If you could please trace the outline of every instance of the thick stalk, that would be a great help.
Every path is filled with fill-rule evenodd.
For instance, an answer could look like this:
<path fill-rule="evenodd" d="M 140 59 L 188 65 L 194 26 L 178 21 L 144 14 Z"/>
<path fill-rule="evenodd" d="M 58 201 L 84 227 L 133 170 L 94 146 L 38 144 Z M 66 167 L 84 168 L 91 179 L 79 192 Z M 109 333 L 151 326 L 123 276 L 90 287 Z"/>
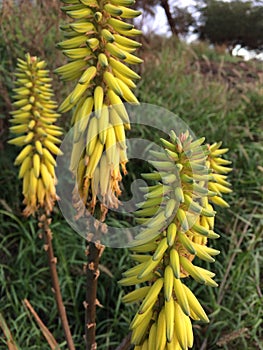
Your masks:
<path fill-rule="evenodd" d="M 60 287 L 57 270 L 56 266 L 57 262 L 57 258 L 54 255 L 53 247 L 52 242 L 52 232 L 50 226 L 51 219 L 44 214 L 39 219 L 41 224 L 44 237 L 45 244 L 44 248 L 47 253 L 48 257 L 49 264 L 52 283 L 56 301 L 57 307 L 61 321 L 65 336 L 68 347 L 69 350 L 75 350 L 75 348 L 72 337 L 67 317 L 65 307 L 63 303 Z"/>
<path fill-rule="evenodd" d="M 85 308 L 85 332 L 86 346 L 86 350 L 97 350 L 96 335 L 96 305 L 98 304 L 97 295 L 97 282 L 99 275 L 99 268 L 98 270 L 99 261 L 104 249 L 104 245 L 101 245 L 99 241 L 95 242 L 89 241 L 87 249 L 87 258 L 86 275 L 87 279 L 86 300 L 84 304 Z"/>

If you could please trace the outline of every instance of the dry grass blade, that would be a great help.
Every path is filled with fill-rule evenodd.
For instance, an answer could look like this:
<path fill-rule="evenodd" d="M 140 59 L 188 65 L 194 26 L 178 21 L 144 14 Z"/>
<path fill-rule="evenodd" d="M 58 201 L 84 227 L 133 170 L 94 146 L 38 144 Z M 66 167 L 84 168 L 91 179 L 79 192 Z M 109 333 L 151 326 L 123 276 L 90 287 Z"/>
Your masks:
<path fill-rule="evenodd" d="M 18 348 L 14 341 L 11 333 L 6 323 L 4 318 L 0 312 L 0 327 L 2 330 L 7 340 L 7 341 L 6 345 L 8 346 L 8 350 L 18 350 Z"/>
<path fill-rule="evenodd" d="M 248 329 L 246 328 L 242 328 L 242 329 L 232 332 L 221 337 L 219 340 L 216 344 L 220 347 L 222 347 L 228 343 L 236 339 L 242 335 L 243 335 L 248 332 Z"/>
<path fill-rule="evenodd" d="M 9 205 L 8 204 L 4 199 L 0 199 L 0 203 L 6 211 L 7 211 L 11 213 L 13 212 Z"/>
<path fill-rule="evenodd" d="M 131 331 L 122 341 L 120 344 L 115 350 L 126 350 L 130 347 L 131 341 Z"/>
<path fill-rule="evenodd" d="M 99 267 L 100 271 L 104 272 L 106 274 L 111 278 L 112 278 L 114 277 L 112 273 L 105 265 L 99 264 Z"/>
<path fill-rule="evenodd" d="M 23 303 L 25 306 L 31 313 L 35 319 L 38 325 L 49 345 L 52 350 L 59 350 L 59 346 L 55 339 L 51 333 L 41 320 L 36 312 L 30 303 L 26 298 L 25 300 L 24 298 Z"/>

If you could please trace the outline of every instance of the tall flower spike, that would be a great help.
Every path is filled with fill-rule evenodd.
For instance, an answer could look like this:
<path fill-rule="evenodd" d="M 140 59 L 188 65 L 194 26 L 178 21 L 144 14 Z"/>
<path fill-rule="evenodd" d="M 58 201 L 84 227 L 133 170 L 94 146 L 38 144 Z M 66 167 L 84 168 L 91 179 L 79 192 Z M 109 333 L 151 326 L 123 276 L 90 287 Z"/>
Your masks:
<path fill-rule="evenodd" d="M 111 0 L 107 1 L 95 0 L 61 0 L 67 5 L 62 8 L 73 21 L 61 27 L 67 39 L 57 45 L 71 61 L 55 71 L 66 81 L 71 80 L 77 81 L 74 89 L 61 105 L 59 110 L 63 113 L 70 110 L 74 107 L 73 119 L 74 131 L 74 143 L 70 168 L 77 178 L 74 198 L 81 198 L 81 204 L 76 200 L 75 204 L 77 209 L 83 208 L 82 202 L 93 212 L 97 202 L 97 195 L 101 198 L 102 217 L 104 217 L 107 211 L 106 207 L 117 207 L 120 193 L 119 183 L 122 178 L 119 165 L 121 165 L 123 173 L 126 173 L 125 165 L 127 161 L 125 134 L 125 129 L 130 129 L 129 117 L 122 101 L 138 104 L 138 100 L 131 90 L 137 85 L 133 82 L 141 77 L 125 64 L 139 64 L 143 61 L 132 53 L 141 45 L 131 38 L 141 33 L 131 23 L 126 23 L 121 19 L 137 17 L 141 13 L 128 7 L 134 4 L 135 0 Z"/>
<path fill-rule="evenodd" d="M 48 75 L 49 71 L 45 69 L 46 63 L 38 58 L 26 53 L 25 60 L 18 59 L 16 75 L 17 79 L 15 83 L 17 87 L 13 89 L 15 102 L 12 103 L 15 110 L 11 112 L 12 115 L 10 131 L 17 136 L 8 142 L 23 148 L 15 160 L 15 165 L 20 165 L 19 178 L 23 178 L 23 191 L 25 208 L 24 215 L 28 216 L 34 213 L 39 207 L 43 207 L 46 213 L 50 213 L 57 198 L 55 189 L 56 179 L 54 168 L 56 164 L 54 156 L 60 155 L 62 151 L 56 146 L 61 142 L 58 137 L 62 135 L 61 128 L 53 124 L 60 115 L 56 112 L 57 104 L 52 98 L 54 97 L 51 84 L 51 79 Z"/>
<path fill-rule="evenodd" d="M 180 349 L 185 350 L 192 347 L 194 340 L 191 319 L 209 322 L 207 315 L 192 291 L 186 285 L 187 278 L 191 276 L 195 281 L 208 286 L 216 287 L 217 283 L 212 279 L 215 274 L 194 264 L 193 260 L 197 258 L 209 262 L 215 262 L 214 258 L 220 251 L 207 246 L 209 238 L 214 239 L 220 236 L 213 231 L 215 213 L 213 206 L 214 203 L 224 206 L 226 202 L 221 198 L 222 194 L 231 192 L 225 174 L 232 170 L 224 166 L 230 164 L 220 156 L 228 150 L 220 148 L 221 143 L 216 143 L 212 145 L 203 145 L 204 138 L 193 141 L 188 132 L 178 136 L 171 131 L 171 141 L 161 140 L 165 149 L 164 152 L 151 152 L 156 160 L 151 163 L 159 170 L 142 176 L 147 180 L 158 180 L 157 185 L 141 188 L 145 195 L 145 202 L 139 204 L 140 209 L 135 212 L 138 222 L 145 227 L 130 244 L 130 248 L 134 253 L 130 257 L 139 264 L 125 272 L 123 278 L 119 283 L 124 286 L 128 286 L 147 282 L 148 286 L 141 287 L 129 293 L 123 297 L 123 301 L 128 303 L 141 301 L 138 311 L 131 323 L 132 335 L 131 340 L 137 350 L 148 349 L 169 350 Z"/>

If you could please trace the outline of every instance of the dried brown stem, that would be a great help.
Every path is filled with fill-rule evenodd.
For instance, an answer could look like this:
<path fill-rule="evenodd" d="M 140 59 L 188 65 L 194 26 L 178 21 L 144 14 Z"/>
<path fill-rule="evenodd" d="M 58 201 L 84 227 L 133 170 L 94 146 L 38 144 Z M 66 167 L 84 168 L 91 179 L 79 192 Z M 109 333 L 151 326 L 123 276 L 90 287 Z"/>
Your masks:
<path fill-rule="evenodd" d="M 45 325 L 40 318 L 30 303 L 27 299 L 24 299 L 23 302 L 27 309 L 28 309 L 35 319 L 37 323 L 49 345 L 52 350 L 59 350 L 59 348 L 58 344 L 52 334 Z"/>
<path fill-rule="evenodd" d="M 86 274 L 87 280 L 86 299 L 84 303 L 85 311 L 85 332 L 86 346 L 86 350 L 96 350 L 97 346 L 95 337 L 96 335 L 96 307 L 99 303 L 97 299 L 97 282 L 99 275 L 99 271 L 98 267 L 99 265 L 99 261 L 105 247 L 98 241 L 94 242 L 89 241 L 87 249 L 87 259 Z"/>
<path fill-rule="evenodd" d="M 0 312 L 0 328 L 1 328 L 3 332 L 7 342 L 6 344 L 8 348 L 8 350 L 18 350 L 18 349 L 17 345 L 16 345 L 11 333 L 6 323 L 4 318 Z"/>
<path fill-rule="evenodd" d="M 128 350 L 129 346 L 130 348 L 131 342 L 131 331 L 122 341 L 120 344 L 115 350 Z"/>
<path fill-rule="evenodd" d="M 65 308 L 63 302 L 59 282 L 58 275 L 56 266 L 57 262 L 57 258 L 54 255 L 53 247 L 52 242 L 52 232 L 50 226 L 51 219 L 44 214 L 39 219 L 42 228 L 44 237 L 45 244 L 44 248 L 47 253 L 48 257 L 53 288 L 57 305 L 57 307 L 61 321 L 65 336 L 69 350 L 75 350 L 75 348 L 72 337 L 67 317 Z"/>

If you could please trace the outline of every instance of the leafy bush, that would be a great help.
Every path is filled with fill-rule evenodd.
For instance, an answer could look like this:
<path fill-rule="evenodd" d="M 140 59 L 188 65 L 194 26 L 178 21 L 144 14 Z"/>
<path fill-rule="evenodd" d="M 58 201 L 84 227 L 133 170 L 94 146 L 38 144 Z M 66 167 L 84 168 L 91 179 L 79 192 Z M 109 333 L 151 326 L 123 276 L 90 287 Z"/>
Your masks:
<path fill-rule="evenodd" d="M 11 93 L 13 86 L 14 77 L 13 75 L 18 57 L 23 57 L 28 52 L 32 55 L 39 56 L 47 61 L 49 69 L 52 70 L 56 67 L 64 62 L 63 56 L 56 50 L 55 45 L 60 39 L 59 25 L 62 17 L 62 13 L 59 8 L 59 2 L 53 0 L 43 1 L 18 0 L 18 1 L 4 0 L 0 2 L 0 91 L 0 117 L 3 121 L 3 127 L 6 138 L 7 126 L 7 116 L 11 109 Z M 60 101 L 63 93 L 63 85 L 54 76 L 54 88 Z"/>

